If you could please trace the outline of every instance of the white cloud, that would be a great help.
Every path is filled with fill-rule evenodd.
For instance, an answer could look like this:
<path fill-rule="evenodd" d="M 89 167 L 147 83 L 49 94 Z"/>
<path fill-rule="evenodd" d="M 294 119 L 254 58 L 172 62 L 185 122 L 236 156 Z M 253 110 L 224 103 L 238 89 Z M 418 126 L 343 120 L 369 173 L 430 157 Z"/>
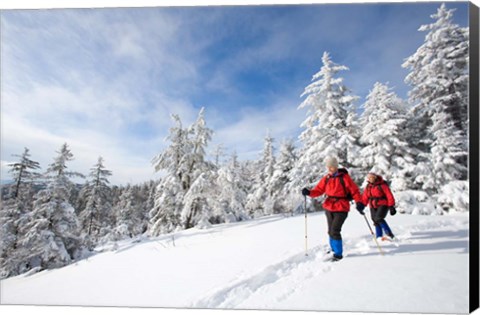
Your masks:
<path fill-rule="evenodd" d="M 245 108 L 240 118 L 232 124 L 225 124 L 217 129 L 214 138 L 214 143 L 223 144 L 228 152 L 236 151 L 241 159 L 257 159 L 263 147 L 264 139 L 268 132 L 274 138 L 276 148 L 278 148 L 282 140 L 290 138 L 296 142 L 300 123 L 305 119 L 305 112 L 297 109 L 298 102 L 294 99 L 276 102 L 274 106 L 270 106 L 262 109 L 254 108 Z"/>
<path fill-rule="evenodd" d="M 167 96 L 185 76 L 195 77 L 195 64 L 177 53 L 172 45 L 178 24 L 163 14 L 153 14 L 148 10 L 140 10 L 144 19 L 133 19 L 128 16 L 129 11 L 107 10 L 61 10 L 55 11 L 13 12 L 2 19 L 2 134 L 2 159 L 8 159 L 11 154 L 20 153 L 25 146 L 31 150 L 33 159 L 38 160 L 45 169 L 63 143 L 67 142 L 76 158 L 71 164 L 72 169 L 87 174 L 99 155 L 105 158 L 107 167 L 113 171 L 112 182 L 120 183 L 140 181 L 155 177 L 149 161 L 166 145 L 163 141 L 168 132 L 171 113 L 178 113 L 187 120 L 193 120 L 197 111 L 188 101 Z M 159 75 L 150 69 L 158 69 L 172 75 Z M 152 83 L 157 78 L 161 81 Z"/>

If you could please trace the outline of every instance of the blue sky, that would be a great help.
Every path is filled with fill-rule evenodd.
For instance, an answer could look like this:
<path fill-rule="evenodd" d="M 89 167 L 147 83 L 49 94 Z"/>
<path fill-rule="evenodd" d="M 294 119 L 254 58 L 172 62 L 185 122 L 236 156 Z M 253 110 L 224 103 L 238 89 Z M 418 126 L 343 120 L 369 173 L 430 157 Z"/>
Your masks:
<path fill-rule="evenodd" d="M 347 87 L 363 101 L 375 82 L 388 82 L 402 98 L 406 98 L 409 87 L 402 83 L 408 71 L 400 66 L 423 42 L 425 33 L 417 31 L 421 25 L 431 23 L 430 15 L 435 13 L 441 2 L 434 3 L 335 4 L 222 7 L 70 9 L 40 10 L 9 10 L 1 12 L 1 73 L 2 77 L 1 140 L 2 179 L 9 178 L 4 164 L 14 161 L 12 154 L 19 154 L 28 146 L 34 160 L 39 161 L 44 169 L 51 163 L 61 145 L 67 142 L 76 158 L 69 167 L 85 174 L 95 164 L 98 156 L 104 157 L 107 168 L 113 171 L 111 182 L 115 184 L 137 183 L 157 177 L 149 161 L 168 144 L 164 141 L 172 124 L 170 114 L 179 114 L 185 125 L 192 123 L 201 107 L 205 107 L 207 123 L 215 132 L 210 149 L 221 143 L 229 154 L 235 150 L 242 159 L 253 159 L 259 156 L 267 129 L 276 140 L 276 147 L 285 138 L 297 139 L 306 111 L 296 109 L 302 101 L 300 96 L 312 77 L 321 67 L 321 56 L 327 50 L 334 62 L 347 66 L 351 70 L 341 73 Z M 455 8 L 454 22 L 462 26 L 468 26 L 468 3 L 447 3 L 447 8 Z"/>

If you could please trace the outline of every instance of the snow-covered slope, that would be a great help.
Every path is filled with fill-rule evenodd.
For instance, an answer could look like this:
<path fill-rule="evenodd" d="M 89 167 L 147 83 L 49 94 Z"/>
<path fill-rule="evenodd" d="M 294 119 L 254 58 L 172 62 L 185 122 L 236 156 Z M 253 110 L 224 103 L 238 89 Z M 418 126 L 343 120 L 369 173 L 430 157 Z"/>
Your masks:
<path fill-rule="evenodd" d="M 432 216 L 398 215 L 387 218 L 398 239 L 398 244 L 381 242 L 385 255 L 380 255 L 372 239 L 365 221 L 356 211 L 352 211 L 343 228 L 345 259 L 337 263 L 325 262 L 326 221 L 323 213 L 308 214 L 308 256 L 305 256 L 304 216 L 286 217 L 278 215 L 241 223 L 218 225 L 206 230 L 192 229 L 156 238 L 120 242 L 117 249 L 99 254 L 69 266 L 28 276 L 19 276 L 1 281 L 1 302 L 7 304 L 126 306 L 249 309 L 342 311 L 366 312 L 468 313 L 468 214 L 451 216 Z"/>

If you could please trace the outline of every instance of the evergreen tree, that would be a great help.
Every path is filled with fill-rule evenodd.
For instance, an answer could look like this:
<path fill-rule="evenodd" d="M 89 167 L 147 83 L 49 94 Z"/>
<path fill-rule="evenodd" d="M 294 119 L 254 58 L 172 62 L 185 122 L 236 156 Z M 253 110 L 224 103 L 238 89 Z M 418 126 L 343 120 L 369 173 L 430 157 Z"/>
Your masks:
<path fill-rule="evenodd" d="M 163 152 L 155 157 L 152 161 L 155 171 L 167 170 L 169 174 L 176 177 L 180 182 L 182 178 L 182 172 L 184 172 L 184 161 L 183 157 L 188 153 L 188 135 L 182 124 L 180 117 L 177 115 L 172 115 L 172 118 L 177 125 L 169 129 L 171 130 L 167 140 L 171 142 L 170 146 Z"/>
<path fill-rule="evenodd" d="M 177 176 L 169 175 L 162 179 L 156 190 L 156 196 L 153 209 L 149 213 L 149 235 L 153 236 L 157 236 L 161 234 L 169 233 L 181 227 L 181 221 L 180 217 L 183 206 L 183 202 L 184 192 L 182 184 Z"/>
<path fill-rule="evenodd" d="M 224 149 L 222 144 L 218 144 L 220 145 L 217 145 L 214 152 L 213 151 L 214 159 L 214 164 L 217 169 L 219 169 L 221 165 L 221 159 L 223 158 L 224 154 Z"/>
<path fill-rule="evenodd" d="M 114 227 L 110 229 L 103 238 L 103 241 L 117 241 L 128 238 L 131 238 L 140 234 L 144 231 L 144 217 L 138 197 L 135 192 L 137 189 L 133 186 L 127 185 L 120 196 L 119 202 L 114 207 L 113 211 L 116 215 Z"/>
<path fill-rule="evenodd" d="M 283 213 L 288 211 L 292 211 L 293 205 L 295 203 L 291 198 L 292 193 L 295 197 L 298 193 L 296 190 L 290 191 L 290 185 L 292 181 L 291 177 L 297 158 L 294 145 L 292 140 L 286 140 L 281 143 L 279 151 L 279 155 L 275 165 L 274 171 L 271 179 L 269 183 L 269 189 L 272 193 L 272 198 L 274 201 L 273 209 L 275 213 Z"/>
<path fill-rule="evenodd" d="M 27 265 L 27 268 L 36 268 L 45 269 L 63 266 L 68 264 L 78 256 L 82 248 L 82 240 L 80 236 L 80 227 L 78 219 L 74 209 L 69 202 L 70 192 L 73 185 L 69 178 L 73 176 L 82 176 L 81 174 L 74 172 L 67 171 L 67 162 L 73 160 L 73 155 L 65 142 L 54 161 L 47 170 L 47 177 L 50 181 L 46 189 L 42 190 L 36 195 L 32 212 L 29 214 L 28 221 L 24 228 L 20 242 L 21 246 L 29 249 L 22 261 Z"/>
<path fill-rule="evenodd" d="M 146 232 L 148 228 L 149 212 L 150 210 L 154 208 L 155 204 L 155 198 L 156 188 L 159 184 L 161 182 L 151 180 L 148 185 L 148 191 L 146 195 L 147 197 L 143 206 L 141 207 L 144 211 L 144 222 L 143 226 L 142 233 Z"/>
<path fill-rule="evenodd" d="M 439 192 L 443 185 L 448 185 L 451 181 L 460 180 L 466 180 L 467 167 L 458 162 L 469 156 L 468 154 L 459 143 L 466 142 L 465 138 L 450 119 L 448 113 L 435 113 L 432 117 L 433 123 L 430 128 L 434 137 L 434 141 L 431 146 L 429 169 L 429 173 L 420 175 L 419 180 L 423 183 L 423 187 L 427 192 L 434 193 Z"/>
<path fill-rule="evenodd" d="M 38 178 L 40 177 L 40 174 L 34 171 L 40 168 L 40 164 L 37 162 L 30 159 L 29 149 L 25 148 L 22 155 L 13 155 L 17 157 L 20 157 L 20 161 L 15 163 L 7 164 L 11 168 L 9 172 L 11 173 L 13 178 L 14 184 L 12 188 L 11 196 L 15 199 L 20 195 L 22 187 L 28 190 L 30 185 Z"/>
<path fill-rule="evenodd" d="M 191 149 L 185 157 L 185 161 L 188 166 L 187 175 L 186 190 L 190 189 L 191 185 L 202 173 L 210 171 L 212 169 L 212 165 L 206 161 L 206 149 L 212 137 L 213 131 L 207 127 L 204 115 L 206 109 L 202 108 L 199 113 L 196 122 L 188 129 L 192 139 L 188 139 L 189 146 Z"/>
<path fill-rule="evenodd" d="M 34 184 L 41 174 L 34 172 L 41 167 L 38 162 L 31 160 L 28 148 L 25 148 L 23 155 L 13 155 L 20 158 L 19 162 L 8 164 L 14 183 L 10 187 L 9 199 L 3 200 L 0 205 L 0 278 L 16 275 L 21 273 L 25 270 L 25 266 L 22 262 L 22 257 L 26 256 L 27 249 L 22 247 L 20 243 L 21 235 L 28 221 L 28 214 L 32 211 L 34 191 Z"/>
<path fill-rule="evenodd" d="M 468 27 L 464 28 L 452 23 L 454 9 L 448 10 L 443 3 L 434 15 L 430 16 L 437 21 L 433 23 L 421 26 L 418 31 L 428 31 L 424 42 L 413 55 L 406 59 L 402 67 L 412 70 L 404 80 L 412 86 L 409 99 L 413 102 L 417 101 L 420 113 L 426 112 L 430 118 L 434 111 L 442 111 L 448 113 L 456 128 L 461 131 L 461 135 L 466 135 L 468 131 L 468 84 L 469 76 L 468 72 L 469 48 L 469 32 Z"/>
<path fill-rule="evenodd" d="M 274 148 L 273 144 L 274 140 L 268 131 L 264 144 L 263 157 L 263 161 L 264 169 L 262 173 L 263 181 L 262 179 L 264 189 L 265 189 L 263 215 L 269 215 L 274 213 L 274 207 L 275 203 L 274 194 L 275 194 L 274 189 L 272 182 L 275 169 L 276 160 L 274 154 Z"/>
<path fill-rule="evenodd" d="M 182 180 L 184 176 L 185 168 L 185 161 L 183 158 L 188 152 L 188 136 L 186 130 L 182 127 L 181 118 L 177 115 L 172 115 L 172 119 L 176 122 L 176 126 L 170 128 L 170 132 L 167 138 L 170 142 L 170 144 L 165 151 L 155 157 L 152 161 L 155 171 L 165 170 L 167 174 L 161 181 L 157 188 L 155 199 L 154 207 L 149 214 L 150 219 L 149 234 L 155 236 L 173 231 L 180 226 L 180 214 L 183 207 L 183 198 L 186 188 Z"/>
<path fill-rule="evenodd" d="M 273 145 L 274 139 L 270 136 L 270 132 L 267 132 L 267 136 L 265 138 L 264 143 L 263 158 L 262 163 L 264 167 L 264 169 L 262 173 L 262 179 L 265 183 L 269 183 L 270 182 L 274 172 L 275 166 L 274 146 Z"/>
<path fill-rule="evenodd" d="M 416 52 L 401 65 L 411 71 L 404 80 L 413 87 L 409 94 L 409 101 L 415 104 L 412 110 L 412 121 L 410 126 L 413 132 L 413 145 L 423 151 L 417 162 L 420 174 L 416 180 L 422 183 L 424 190 L 434 193 L 451 178 L 456 179 L 467 179 L 468 117 L 468 61 L 469 39 L 468 28 L 462 28 L 452 23 L 453 14 L 454 10 L 447 10 L 443 3 L 435 14 L 431 16 L 436 22 L 419 27 L 419 31 L 428 31 L 423 45 L 418 48 Z"/>
<path fill-rule="evenodd" d="M 154 204 L 153 194 L 155 189 L 155 182 L 152 180 L 149 182 L 133 186 L 133 189 L 135 204 L 136 205 L 135 210 L 136 210 L 134 216 L 138 220 L 133 231 L 133 236 L 137 236 L 146 232 L 148 227 L 148 222 L 149 218 L 147 213 L 153 208 Z"/>
<path fill-rule="evenodd" d="M 25 264 L 22 263 L 22 259 L 28 251 L 28 249 L 23 247 L 20 242 L 25 226 L 28 222 L 28 215 L 32 207 L 31 202 L 31 193 L 27 194 L 22 193 L 15 199 L 9 199 L 1 202 L 0 209 L 0 279 L 20 274 L 25 271 Z M 28 195 L 28 199 L 24 197 Z"/>
<path fill-rule="evenodd" d="M 231 157 L 230 162 L 219 169 L 218 172 L 217 182 L 215 186 L 217 189 L 216 201 L 214 205 L 211 221 L 213 223 L 235 222 L 250 219 L 246 211 L 247 193 L 248 186 L 241 166 L 238 161 L 237 154 L 233 153 Z"/>
<path fill-rule="evenodd" d="M 257 216 L 268 215 L 273 213 L 274 200 L 272 198 L 273 192 L 268 189 L 272 186 L 270 184 L 274 171 L 275 162 L 273 142 L 274 140 L 270 135 L 268 131 L 264 141 L 264 148 L 262 154 L 262 158 L 254 164 L 255 168 L 257 169 L 252 189 L 249 195 L 248 195 L 246 207 L 250 216 Z"/>
<path fill-rule="evenodd" d="M 109 170 L 105 169 L 103 157 L 99 157 L 97 163 L 90 170 L 89 176 L 91 180 L 82 188 L 81 195 L 86 199 L 86 204 L 84 210 L 81 212 L 80 217 L 82 229 L 86 234 L 86 241 L 91 250 L 96 243 L 97 243 L 102 227 L 109 225 L 107 213 L 110 209 L 111 205 L 109 201 L 111 190 L 110 190 L 108 177 L 113 173 Z"/>
<path fill-rule="evenodd" d="M 356 144 L 356 140 L 351 134 L 352 115 L 349 111 L 358 97 L 349 94 L 349 90 L 343 83 L 343 78 L 337 76 L 338 72 L 348 70 L 346 66 L 338 65 L 331 61 L 329 54 L 325 52 L 322 57 L 323 65 L 320 71 L 313 76 L 312 83 L 306 87 L 302 96 L 307 96 L 298 108 L 309 108 L 307 119 L 300 125 L 305 129 L 300 136 L 303 146 L 297 166 L 294 172 L 295 187 L 315 184 L 325 171 L 323 161 L 328 156 L 336 156 L 343 165 L 349 167 L 351 158 L 348 154 Z"/>
<path fill-rule="evenodd" d="M 213 202 L 210 198 L 214 183 L 212 174 L 204 172 L 197 177 L 188 191 L 185 195 L 184 200 L 184 206 L 181 215 L 182 226 L 186 229 L 199 225 L 202 227 L 207 227 L 210 225 L 209 220 L 212 215 L 212 208 Z"/>
<path fill-rule="evenodd" d="M 188 140 L 190 150 L 184 157 L 188 167 L 185 175 L 184 188 L 185 186 L 184 205 L 181 215 L 182 219 L 182 223 L 185 229 L 193 227 L 202 218 L 208 217 L 208 213 L 201 212 L 208 212 L 211 207 L 208 203 L 208 199 L 203 196 L 206 192 L 211 181 L 210 173 L 214 166 L 210 163 L 206 161 L 206 148 L 214 132 L 206 126 L 206 122 L 204 116 L 204 108 L 202 108 L 199 113 L 198 117 L 194 124 L 188 129 L 191 136 Z"/>
<path fill-rule="evenodd" d="M 362 127 L 361 141 L 364 146 L 360 152 L 359 163 L 365 173 L 372 172 L 382 175 L 386 179 L 391 180 L 393 189 L 398 190 L 404 190 L 408 188 L 407 174 L 413 170 L 414 166 L 412 155 L 413 153 L 404 137 L 404 133 L 406 122 L 406 107 L 402 100 L 385 84 L 377 82 L 367 97 L 363 106 L 364 110 L 360 120 Z"/>
<path fill-rule="evenodd" d="M 206 160 L 206 148 L 212 136 L 212 130 L 207 127 L 204 117 L 204 111 L 203 107 L 200 111 L 197 119 L 192 126 L 186 129 L 183 128 L 180 118 L 176 115 L 172 116 L 176 123 L 176 126 L 170 129 L 170 133 L 167 139 L 171 142 L 170 146 L 162 153 L 153 159 L 153 163 L 156 171 L 165 170 L 167 174 L 164 178 L 159 186 L 160 190 L 156 194 L 155 206 L 150 212 L 150 234 L 153 235 L 170 232 L 177 228 L 188 228 L 192 227 L 192 221 L 188 220 L 184 221 L 182 226 L 182 218 L 189 218 L 199 208 L 195 208 L 197 203 L 191 203 L 185 204 L 184 200 L 195 181 L 205 173 L 209 173 L 214 166 Z M 191 197 L 193 193 L 187 196 Z"/>

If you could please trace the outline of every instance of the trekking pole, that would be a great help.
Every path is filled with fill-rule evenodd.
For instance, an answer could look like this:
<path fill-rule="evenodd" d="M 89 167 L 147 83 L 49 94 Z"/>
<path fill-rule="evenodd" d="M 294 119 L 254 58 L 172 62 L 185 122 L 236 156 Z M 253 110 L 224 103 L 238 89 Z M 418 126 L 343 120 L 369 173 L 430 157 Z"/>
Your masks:
<path fill-rule="evenodd" d="M 372 237 L 374 240 L 379 251 L 383 256 L 384 254 L 384 253 L 382 249 L 378 243 L 378 242 L 372 229 L 369 223 L 367 218 L 366 217 L 364 213 L 363 216 L 368 226 L 371 233 Z"/>
<path fill-rule="evenodd" d="M 304 205 L 305 221 L 305 256 L 308 256 L 307 248 L 307 213 L 306 200 L 307 200 L 305 195 L 304 198 Z"/>

